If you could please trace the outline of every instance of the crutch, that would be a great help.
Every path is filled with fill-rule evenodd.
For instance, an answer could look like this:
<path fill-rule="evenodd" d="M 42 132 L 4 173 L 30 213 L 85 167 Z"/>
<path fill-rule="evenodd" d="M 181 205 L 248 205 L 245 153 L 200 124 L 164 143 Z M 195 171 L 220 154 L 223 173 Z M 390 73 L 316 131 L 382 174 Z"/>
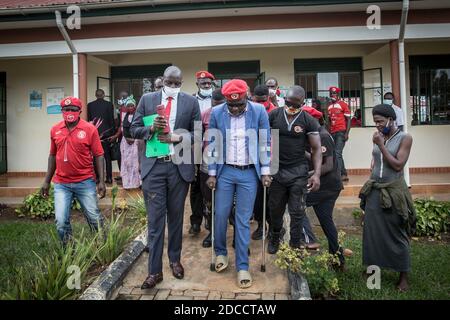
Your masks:
<path fill-rule="evenodd" d="M 215 231 L 215 221 L 214 223 L 215 217 L 215 188 L 214 188 L 211 190 L 212 194 L 212 198 L 211 217 L 211 243 L 212 241 L 211 250 L 211 256 L 210 271 L 215 272 L 215 255 L 214 251 Z"/>
<path fill-rule="evenodd" d="M 266 271 L 265 264 L 265 249 L 266 229 L 266 199 L 267 187 L 265 186 L 263 186 L 263 221 L 263 226 L 262 245 L 262 257 L 261 272 L 265 272 Z"/>

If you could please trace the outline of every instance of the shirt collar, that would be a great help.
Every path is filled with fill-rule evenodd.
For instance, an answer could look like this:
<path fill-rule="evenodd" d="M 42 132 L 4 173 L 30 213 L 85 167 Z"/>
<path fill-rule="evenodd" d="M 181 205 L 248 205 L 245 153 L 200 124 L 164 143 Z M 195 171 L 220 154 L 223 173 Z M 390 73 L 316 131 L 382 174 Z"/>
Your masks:
<path fill-rule="evenodd" d="M 162 102 L 167 101 L 168 101 L 169 96 L 165 93 L 164 89 L 161 90 L 162 96 Z M 172 101 L 173 101 L 177 99 L 177 96 L 173 97 L 172 96 Z"/>

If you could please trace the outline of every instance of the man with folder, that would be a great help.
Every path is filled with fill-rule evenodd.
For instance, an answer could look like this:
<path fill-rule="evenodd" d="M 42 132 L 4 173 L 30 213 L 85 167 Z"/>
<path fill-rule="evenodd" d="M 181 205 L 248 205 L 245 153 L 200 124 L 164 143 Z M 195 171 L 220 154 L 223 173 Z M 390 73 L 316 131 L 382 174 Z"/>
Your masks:
<path fill-rule="evenodd" d="M 182 233 L 185 200 L 189 188 L 189 184 L 194 178 L 194 160 L 189 146 L 190 155 L 177 154 L 175 146 L 180 143 L 187 144 L 193 143 L 194 127 L 194 121 L 200 121 L 200 111 L 197 99 L 191 95 L 180 91 L 182 83 L 182 72 L 177 66 L 170 66 L 165 70 L 163 80 L 164 87 L 161 91 L 149 93 L 142 96 L 138 106 L 130 129 L 132 136 L 136 139 L 142 139 L 146 141 L 146 150 L 141 159 L 141 174 L 143 182 L 142 186 L 148 217 L 148 235 L 149 255 L 148 276 L 140 288 L 145 289 L 153 288 L 163 280 L 162 267 L 162 260 L 166 217 L 168 225 L 168 251 L 170 266 L 173 276 L 181 280 L 184 276 L 184 269 L 181 263 Z M 169 145 L 168 149 L 161 148 L 161 143 Z"/>

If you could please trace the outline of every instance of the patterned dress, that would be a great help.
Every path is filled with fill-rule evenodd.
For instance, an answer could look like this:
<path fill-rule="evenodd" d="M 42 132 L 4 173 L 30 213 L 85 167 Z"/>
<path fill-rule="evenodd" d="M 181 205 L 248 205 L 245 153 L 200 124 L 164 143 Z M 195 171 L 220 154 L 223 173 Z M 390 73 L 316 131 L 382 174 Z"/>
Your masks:
<path fill-rule="evenodd" d="M 133 115 L 128 113 L 123 116 L 122 123 L 122 128 L 123 136 L 120 147 L 121 151 L 121 173 L 123 188 L 126 189 L 133 189 L 141 187 L 140 166 L 140 162 L 139 155 L 143 144 L 143 140 L 134 140 L 133 144 L 129 144 L 126 138 L 131 138 L 131 135 L 129 133 L 129 127 L 132 121 Z"/>

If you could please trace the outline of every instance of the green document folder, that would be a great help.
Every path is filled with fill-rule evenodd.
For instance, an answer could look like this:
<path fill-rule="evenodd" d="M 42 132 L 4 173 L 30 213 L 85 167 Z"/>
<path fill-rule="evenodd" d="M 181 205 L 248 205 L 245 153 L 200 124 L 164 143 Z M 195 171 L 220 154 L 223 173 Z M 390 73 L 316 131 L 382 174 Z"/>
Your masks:
<path fill-rule="evenodd" d="M 165 143 L 161 143 L 158 139 L 158 135 L 157 133 L 153 134 L 153 135 L 151 139 L 146 141 L 146 157 L 158 157 L 165 156 L 170 154 L 169 144 Z M 159 114 L 154 114 L 147 116 L 143 117 L 143 121 L 145 126 L 150 126 L 153 124 L 154 120 L 158 115 Z"/>

